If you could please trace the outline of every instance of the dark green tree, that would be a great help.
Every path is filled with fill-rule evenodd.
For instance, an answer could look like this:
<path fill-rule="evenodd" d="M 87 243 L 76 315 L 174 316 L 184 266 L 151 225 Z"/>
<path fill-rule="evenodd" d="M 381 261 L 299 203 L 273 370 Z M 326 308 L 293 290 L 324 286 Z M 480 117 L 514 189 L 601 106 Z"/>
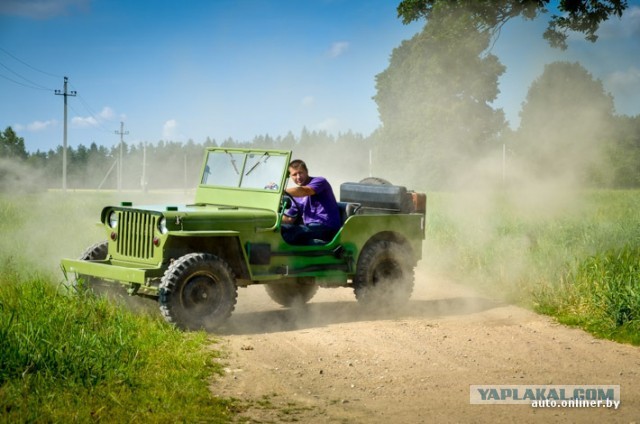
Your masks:
<path fill-rule="evenodd" d="M 15 159 L 20 159 L 22 160 L 27 159 L 28 155 L 25 148 L 24 138 L 18 137 L 14 130 L 9 126 L 2 132 L 0 132 L 0 157 Z"/>
<path fill-rule="evenodd" d="M 540 15 L 549 13 L 549 7 L 557 8 L 557 13 L 551 15 L 547 29 L 543 36 L 552 46 L 565 49 L 568 32 L 573 31 L 584 33 L 586 39 L 593 42 L 597 40 L 596 32 L 600 24 L 613 16 L 621 17 L 628 5 L 626 0 L 562 0 L 553 3 L 549 0 L 402 0 L 397 8 L 398 14 L 405 24 L 421 19 L 430 20 L 439 13 L 440 8 L 454 5 L 466 8 L 474 17 L 474 21 L 483 28 L 497 33 L 504 24 L 509 20 L 516 17 L 522 17 L 526 19 L 534 19 Z"/>
<path fill-rule="evenodd" d="M 494 148 L 497 136 L 506 126 L 503 110 L 495 110 L 490 106 L 499 93 L 498 79 L 505 69 L 496 56 L 486 53 L 491 41 L 491 33 L 477 22 L 475 15 L 455 2 L 442 2 L 433 12 L 423 30 L 408 41 L 404 41 L 393 51 L 388 68 L 376 76 L 377 93 L 374 97 L 383 127 L 376 137 L 375 168 L 399 183 L 415 185 L 416 178 L 428 188 L 451 186 L 478 158 Z"/>
<path fill-rule="evenodd" d="M 613 123 L 614 131 L 613 143 L 611 143 L 609 152 L 611 160 L 613 175 L 612 186 L 616 188 L 640 188 L 640 115 L 634 117 L 624 116 L 616 116 Z"/>
<path fill-rule="evenodd" d="M 601 185 L 611 180 L 612 164 L 608 153 L 612 147 L 614 110 L 613 99 L 604 89 L 601 81 L 596 79 L 579 63 L 557 62 L 546 65 L 543 73 L 530 87 L 521 112 L 521 123 L 516 135 L 518 156 L 526 159 L 537 178 L 552 178 L 565 177 L 577 182 Z"/>

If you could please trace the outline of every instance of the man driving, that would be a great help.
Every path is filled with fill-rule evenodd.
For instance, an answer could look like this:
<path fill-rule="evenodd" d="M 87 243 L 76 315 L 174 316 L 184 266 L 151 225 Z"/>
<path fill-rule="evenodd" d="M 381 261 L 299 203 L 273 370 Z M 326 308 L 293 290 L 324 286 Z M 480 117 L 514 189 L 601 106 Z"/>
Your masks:
<path fill-rule="evenodd" d="M 286 192 L 294 198 L 294 204 L 284 212 L 282 228 L 282 234 L 285 241 L 290 244 L 305 245 L 326 243 L 330 241 L 341 227 L 340 212 L 330 183 L 323 177 L 309 177 L 308 169 L 304 161 L 297 159 L 289 163 L 289 176 L 296 186 L 287 188 Z"/>

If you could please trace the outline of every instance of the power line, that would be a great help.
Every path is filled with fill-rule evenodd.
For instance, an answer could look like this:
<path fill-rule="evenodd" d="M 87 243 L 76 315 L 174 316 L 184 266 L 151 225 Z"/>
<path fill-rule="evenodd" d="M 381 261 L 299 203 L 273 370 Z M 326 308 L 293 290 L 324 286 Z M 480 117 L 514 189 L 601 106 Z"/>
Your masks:
<path fill-rule="evenodd" d="M 53 74 L 36 68 L 24 61 L 15 56 L 6 50 L 4 48 L 0 47 L 0 51 L 4 52 L 7 55 L 31 69 L 35 71 L 55 78 L 59 78 L 63 76 Z"/>
<path fill-rule="evenodd" d="M 53 90 L 45 87 L 33 82 L 22 76 L 5 65 L 0 62 L 0 65 L 6 69 L 10 72 L 26 81 L 32 85 L 28 85 L 24 83 L 8 77 L 5 75 L 0 74 L 0 77 L 27 88 L 49 91 L 53 91 Z"/>
<path fill-rule="evenodd" d="M 4 75 L 0 74 L 0 77 L 12 82 L 18 85 L 20 85 L 27 88 L 38 89 L 37 87 L 30 86 L 15 80 L 8 77 Z"/>
<path fill-rule="evenodd" d="M 75 91 L 68 91 L 67 83 L 74 89 L 76 88 L 68 82 L 68 77 L 64 76 L 64 91 L 50 89 L 34 82 L 23 76 L 6 65 L 0 62 L 0 66 L 21 79 L 27 82 L 28 84 L 1 74 L 0 77 L 21 86 L 28 88 L 46 91 L 54 91 L 55 95 L 64 95 L 64 139 L 63 162 L 63 189 L 66 189 L 66 159 L 67 119 L 67 107 L 70 107 L 78 116 L 82 116 L 73 107 L 67 104 L 67 96 L 78 96 L 81 103 L 94 121 L 91 125 L 105 132 L 110 132 L 112 131 L 104 127 L 97 115 L 89 105 L 87 101 Z M 61 76 L 39 69 L 14 55 L 0 46 L 0 51 L 25 66 L 39 73 L 56 78 L 60 78 Z"/>

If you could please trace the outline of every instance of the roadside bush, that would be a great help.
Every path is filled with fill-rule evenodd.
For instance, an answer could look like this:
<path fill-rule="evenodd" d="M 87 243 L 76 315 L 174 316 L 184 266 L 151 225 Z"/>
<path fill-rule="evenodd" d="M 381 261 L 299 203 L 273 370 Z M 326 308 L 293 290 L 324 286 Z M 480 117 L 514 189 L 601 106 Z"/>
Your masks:
<path fill-rule="evenodd" d="M 640 344 L 640 246 L 626 246 L 621 249 L 604 252 L 585 259 L 577 264 L 574 270 L 568 272 L 562 280 L 562 284 L 550 289 L 538 298 L 540 310 L 557 316 L 562 323 L 582 326 L 600 336 Z"/>

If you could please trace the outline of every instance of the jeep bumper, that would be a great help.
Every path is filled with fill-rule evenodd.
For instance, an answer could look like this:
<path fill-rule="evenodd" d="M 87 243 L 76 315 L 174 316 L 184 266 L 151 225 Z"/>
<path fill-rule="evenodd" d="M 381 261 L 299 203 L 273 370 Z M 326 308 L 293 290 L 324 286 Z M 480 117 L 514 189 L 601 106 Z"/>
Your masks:
<path fill-rule="evenodd" d="M 94 277 L 102 279 L 119 281 L 123 283 L 134 283 L 142 285 L 146 283 L 148 278 L 160 277 L 163 271 L 157 267 L 143 265 L 123 262 L 116 262 L 111 259 L 90 261 L 88 260 L 82 260 L 62 259 L 61 264 L 65 277 L 69 274 L 82 275 Z"/>

